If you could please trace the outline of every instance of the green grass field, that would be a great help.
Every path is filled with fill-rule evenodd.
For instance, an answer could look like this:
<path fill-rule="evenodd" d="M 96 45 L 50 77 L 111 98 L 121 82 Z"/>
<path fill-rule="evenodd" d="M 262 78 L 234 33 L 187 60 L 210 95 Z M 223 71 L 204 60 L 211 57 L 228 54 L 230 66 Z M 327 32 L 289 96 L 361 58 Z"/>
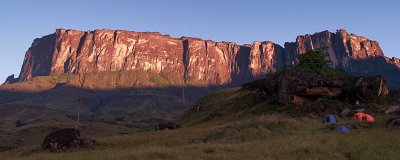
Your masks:
<path fill-rule="evenodd" d="M 126 135 L 102 137 L 97 139 L 101 144 L 92 149 L 73 151 L 72 150 L 56 153 L 41 150 L 39 146 L 23 147 L 12 151 L 0 153 L 0 159 L 23 159 L 30 160 L 37 159 L 54 160 L 79 159 L 83 160 L 134 159 L 244 159 L 380 159 L 400 159 L 400 140 L 398 136 L 400 132 L 400 128 L 387 128 L 384 123 L 390 116 L 373 112 L 377 121 L 371 128 L 364 128 L 354 129 L 349 133 L 344 134 L 330 130 L 323 124 L 321 114 L 293 114 L 290 112 L 300 112 L 304 110 L 295 107 L 302 106 L 286 106 L 293 108 L 270 109 L 277 106 L 270 106 L 256 96 L 255 91 L 245 91 L 235 88 L 210 94 L 202 99 L 190 110 L 180 117 L 179 122 L 184 127 L 174 130 L 141 132 L 137 132 Z M 338 119 L 339 123 L 352 125 L 354 121 L 350 118 L 342 117 Z M 289 112 L 283 112 L 283 109 L 293 109 Z"/>

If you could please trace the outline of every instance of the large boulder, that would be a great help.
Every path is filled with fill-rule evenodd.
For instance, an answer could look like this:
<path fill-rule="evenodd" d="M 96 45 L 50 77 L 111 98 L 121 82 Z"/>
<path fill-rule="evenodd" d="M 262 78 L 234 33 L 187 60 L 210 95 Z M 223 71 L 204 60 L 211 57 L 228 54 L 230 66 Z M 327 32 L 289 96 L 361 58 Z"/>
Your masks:
<path fill-rule="evenodd" d="M 99 144 L 96 140 L 89 138 L 80 138 L 80 132 L 78 129 L 70 128 L 66 128 L 64 129 L 59 129 L 52 132 L 46 136 L 42 146 L 43 149 L 47 149 L 51 151 L 55 151 L 67 149 L 78 149 L 91 148 Z"/>
<path fill-rule="evenodd" d="M 98 142 L 96 140 L 89 138 L 81 138 L 80 141 L 80 147 L 83 148 L 92 148 L 94 146 L 98 145 Z"/>
<path fill-rule="evenodd" d="M 355 90 L 358 97 L 359 98 L 363 100 L 365 99 L 365 95 L 369 93 L 371 93 L 377 96 L 386 96 L 390 93 L 389 92 L 387 81 L 385 78 L 385 77 L 379 75 L 377 76 L 363 76 L 358 79 L 355 84 Z"/>
<path fill-rule="evenodd" d="M 56 130 L 52 132 L 46 136 L 42 146 L 43 149 L 48 149 L 52 151 L 55 151 L 64 149 L 75 148 L 79 148 L 80 142 L 80 132 L 78 129 L 70 128 L 64 128 L 66 129 L 62 129 Z"/>
<path fill-rule="evenodd" d="M 389 91 L 386 79 L 382 76 L 365 76 L 358 78 L 355 82 L 341 76 L 331 77 L 318 75 L 300 71 L 296 71 L 296 73 L 292 73 L 273 75 L 263 79 L 259 79 L 245 84 L 241 88 L 253 89 L 257 89 L 263 92 L 267 100 L 275 103 L 284 104 L 299 104 L 315 100 L 320 97 L 326 96 L 334 98 L 338 98 L 348 96 L 352 96 L 349 98 L 355 98 L 355 100 L 365 100 L 365 96 L 369 93 L 373 93 L 377 96 L 384 96 L 388 95 Z"/>

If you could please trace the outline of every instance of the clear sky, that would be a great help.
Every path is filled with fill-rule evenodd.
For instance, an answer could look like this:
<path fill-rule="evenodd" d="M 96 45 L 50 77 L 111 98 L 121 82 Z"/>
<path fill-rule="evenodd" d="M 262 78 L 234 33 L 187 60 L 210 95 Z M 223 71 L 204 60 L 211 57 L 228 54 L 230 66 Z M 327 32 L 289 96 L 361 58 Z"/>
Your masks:
<path fill-rule="evenodd" d="M 240 44 L 251 43 L 256 40 L 262 41 L 269 40 L 279 44 L 289 41 L 294 41 L 297 35 L 328 30 L 333 32 L 341 28 L 353 33 L 378 41 L 386 56 L 393 57 L 400 57 L 400 1 L 394 0 L 272 0 L 140 0 L 53 0 L 9 0 L 0 3 L 0 83 L 2 83 L 8 75 L 14 74 L 18 75 L 26 52 L 34 39 L 54 32 L 56 28 L 84 30 L 90 30 L 106 28 L 111 29 L 120 29 L 138 31 L 156 31 L 176 37 L 187 36 L 196 37 L 218 41 L 230 41 Z"/>

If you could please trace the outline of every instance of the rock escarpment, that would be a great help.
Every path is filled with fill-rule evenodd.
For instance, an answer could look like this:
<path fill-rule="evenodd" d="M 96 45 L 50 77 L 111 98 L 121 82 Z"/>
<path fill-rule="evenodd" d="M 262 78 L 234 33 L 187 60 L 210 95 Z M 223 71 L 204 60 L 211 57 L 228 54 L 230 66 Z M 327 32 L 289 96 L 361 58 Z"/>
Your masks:
<path fill-rule="evenodd" d="M 12 75 L 8 76 L 3 84 L 10 84 L 14 83 L 19 82 L 19 80 L 17 77 L 16 79 L 13 73 Z"/>
<path fill-rule="evenodd" d="M 365 99 L 363 95 L 368 94 L 366 93 L 371 92 L 370 94 L 373 94 L 379 96 L 385 96 L 389 94 L 389 91 L 386 78 L 385 78 L 382 76 L 362 76 L 364 77 L 360 77 L 355 84 L 356 91 L 360 98 Z"/>
<path fill-rule="evenodd" d="M 365 96 L 368 94 L 372 94 L 376 96 L 387 96 L 389 92 L 386 79 L 382 76 L 364 76 L 360 77 L 354 82 L 338 77 L 330 77 L 310 74 L 308 73 L 304 73 L 300 74 L 284 74 L 257 80 L 246 83 L 242 86 L 245 89 L 256 89 L 264 93 L 266 100 L 274 103 L 283 104 L 301 104 L 305 102 L 310 102 L 322 97 L 341 98 L 347 97 L 352 99 L 365 101 Z"/>
<path fill-rule="evenodd" d="M 66 73 L 71 74 L 105 71 L 120 71 L 131 70 L 148 71 L 158 73 L 172 73 L 188 84 L 214 85 L 227 84 L 235 82 L 242 83 L 250 80 L 259 75 L 298 63 L 299 54 L 303 54 L 308 50 L 326 48 L 328 54 L 327 57 L 332 67 L 356 74 L 375 73 L 380 71 L 369 67 L 367 61 L 386 65 L 397 73 L 400 73 L 400 62 L 398 58 L 385 58 L 378 42 L 363 37 L 348 33 L 344 30 L 339 30 L 335 33 L 327 31 L 297 37 L 295 42 L 285 43 L 284 48 L 270 41 L 262 42 L 257 41 L 250 45 L 240 45 L 229 42 L 217 42 L 187 37 L 175 38 L 155 32 L 137 32 L 117 30 L 108 30 L 82 31 L 57 29 L 55 33 L 34 40 L 26 54 L 19 78 L 21 82 L 36 76 L 54 75 Z M 387 78 L 390 80 L 395 78 Z"/>
<path fill-rule="evenodd" d="M 60 74 L 65 73 L 72 74 L 105 71 L 122 71 L 129 70 L 148 71 L 156 73 L 173 73 L 183 80 L 190 82 L 200 82 L 204 84 L 225 84 L 231 82 L 233 77 L 237 77 L 241 75 L 249 74 L 245 57 L 241 54 L 248 54 L 249 47 L 241 46 L 233 43 L 223 42 L 213 42 L 213 41 L 184 37 L 177 39 L 169 36 L 151 32 L 134 32 L 115 30 L 98 30 L 85 32 L 79 31 L 58 29 L 55 33 L 40 39 L 36 39 L 26 54 L 23 66 L 21 71 L 20 78 L 23 81 L 35 76 Z"/>

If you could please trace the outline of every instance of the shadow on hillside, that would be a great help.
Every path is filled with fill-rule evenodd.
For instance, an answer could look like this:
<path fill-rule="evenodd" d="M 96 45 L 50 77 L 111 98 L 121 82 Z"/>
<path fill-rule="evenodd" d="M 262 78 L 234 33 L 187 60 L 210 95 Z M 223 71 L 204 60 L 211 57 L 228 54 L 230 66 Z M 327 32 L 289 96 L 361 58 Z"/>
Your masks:
<path fill-rule="evenodd" d="M 232 84 L 203 87 L 196 87 L 192 86 L 183 88 L 175 86 L 158 88 L 148 87 L 116 88 L 111 90 L 81 89 L 71 86 L 65 83 L 58 83 L 51 89 L 44 91 L 35 93 L 7 90 L 0 90 L 0 108 L 11 105 L 22 110 L 23 106 L 37 106 L 36 108 L 28 107 L 21 117 L 15 117 L 19 119 L 30 117 L 29 119 L 37 119 L 42 116 L 41 112 L 37 112 L 38 108 L 53 112 L 58 115 L 57 119 L 61 119 L 68 118 L 75 121 L 78 106 L 82 115 L 80 117 L 82 121 L 88 121 L 103 122 L 113 124 L 124 124 L 125 127 L 134 128 L 152 128 L 155 124 L 169 120 L 173 120 L 185 111 L 200 98 L 212 92 L 227 88 L 238 86 L 240 84 Z M 19 113 L 23 111 L 15 111 L 15 113 L 4 114 L 0 114 L 0 122 L 3 117 L 12 116 L 11 114 Z M 48 117 L 51 122 L 53 117 Z M 43 120 L 47 119 L 44 116 Z"/>
<path fill-rule="evenodd" d="M 14 90 L 0 90 L 0 106 L 6 104 L 14 104 L 39 106 L 48 108 L 62 114 L 71 119 L 75 119 L 76 111 L 79 106 L 82 112 L 82 119 L 89 121 L 118 122 L 134 122 L 135 124 L 142 123 L 155 123 L 162 120 L 171 120 L 186 110 L 193 104 L 202 97 L 210 93 L 226 88 L 237 87 L 253 79 L 249 70 L 240 71 L 241 74 L 233 79 L 232 83 L 223 85 L 205 86 L 201 87 L 189 86 L 184 88 L 175 86 L 165 87 L 145 87 L 117 88 L 108 90 L 94 89 L 81 89 L 68 85 L 68 83 L 59 83 L 49 90 L 34 93 Z M 389 86 L 393 89 L 400 89 L 400 70 L 394 65 L 386 62 L 385 57 L 378 57 L 362 60 L 350 60 L 347 66 L 341 66 L 341 69 L 353 75 L 360 76 L 370 74 L 380 74 L 385 76 L 388 80 Z M 244 60 L 243 63 L 239 64 L 240 68 L 246 68 L 250 62 Z M 237 55 L 245 57 L 249 55 Z M 242 51 L 243 54 L 248 52 Z"/>

